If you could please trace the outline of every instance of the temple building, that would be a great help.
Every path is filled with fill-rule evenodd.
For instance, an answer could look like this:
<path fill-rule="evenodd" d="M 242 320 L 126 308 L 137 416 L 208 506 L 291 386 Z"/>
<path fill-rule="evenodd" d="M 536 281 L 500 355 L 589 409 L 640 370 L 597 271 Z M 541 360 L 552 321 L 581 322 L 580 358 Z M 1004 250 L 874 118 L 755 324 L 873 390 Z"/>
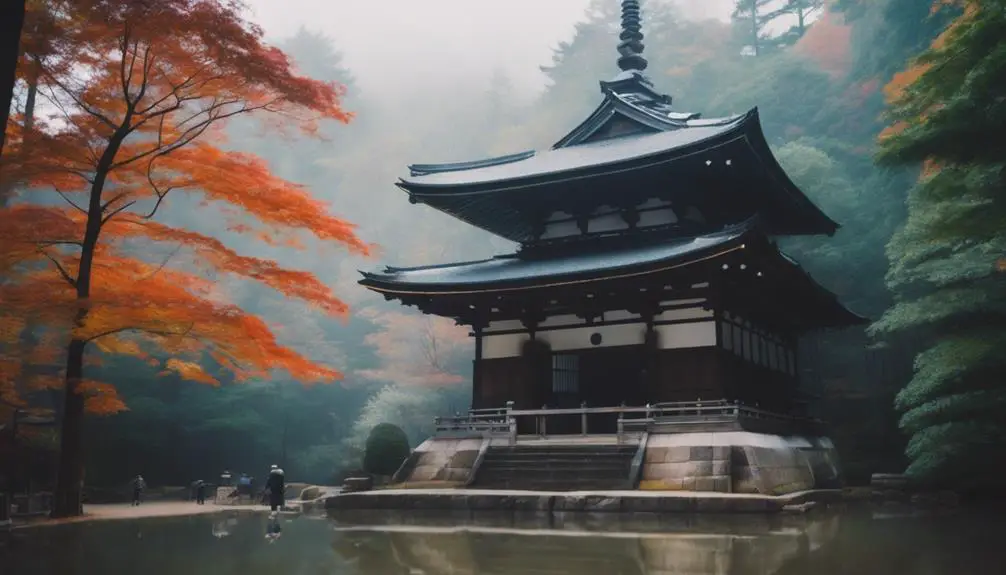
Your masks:
<path fill-rule="evenodd" d="M 796 348 L 801 334 L 864 323 L 776 246 L 777 237 L 834 234 L 838 226 L 797 188 L 774 158 L 761 129 L 757 110 L 717 119 L 675 109 L 670 96 L 660 93 L 645 75 L 639 1 L 624 0 L 617 64 L 621 71 L 613 80 L 600 82 L 602 99 L 596 110 L 549 149 L 461 163 L 413 165 L 398 185 L 413 203 L 421 203 L 520 245 L 515 253 L 478 261 L 418 267 L 390 267 L 364 275 L 363 286 L 426 313 L 451 318 L 471 328 L 475 349 L 471 424 L 486 410 L 498 409 L 525 415 L 536 409 L 541 415 L 517 420 L 516 435 L 560 438 L 565 434 L 597 435 L 622 434 L 628 408 L 667 407 L 664 419 L 647 411 L 643 431 L 652 446 L 655 434 L 676 431 L 668 426 L 681 405 L 740 406 L 790 422 L 807 421 L 806 402 L 800 392 Z M 777 436 L 821 435 L 799 427 L 769 430 Z M 649 449 L 637 435 L 639 453 Z"/>

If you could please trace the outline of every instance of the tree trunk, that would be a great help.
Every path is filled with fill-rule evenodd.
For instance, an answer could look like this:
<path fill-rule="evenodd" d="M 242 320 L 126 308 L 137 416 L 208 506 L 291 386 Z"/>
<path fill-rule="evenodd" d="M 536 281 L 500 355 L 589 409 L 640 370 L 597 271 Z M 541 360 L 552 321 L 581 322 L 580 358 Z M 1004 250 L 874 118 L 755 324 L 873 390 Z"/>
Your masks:
<path fill-rule="evenodd" d="M 37 59 L 33 59 L 34 65 L 28 74 L 27 83 L 27 92 L 25 102 L 23 131 L 23 139 L 19 155 L 22 162 L 29 156 L 29 146 L 27 140 L 34 127 L 34 113 L 36 104 L 38 87 L 38 80 L 40 64 Z M 1 179 L 0 184 L 0 208 L 6 207 L 18 183 L 12 179 Z M 30 333 L 32 327 L 25 327 Z"/>
<path fill-rule="evenodd" d="M 56 490 L 54 496 L 53 517 L 69 517 L 82 515 L 83 461 L 83 445 L 82 438 L 85 397 L 77 391 L 83 376 L 84 354 L 88 341 L 74 337 L 68 347 L 64 393 L 64 408 L 61 420 L 61 439 Z M 101 230 L 103 213 L 101 199 L 102 191 L 115 157 L 128 131 L 131 120 L 131 109 L 126 115 L 120 128 L 109 139 L 109 143 L 98 162 L 90 192 L 87 219 L 75 285 L 78 304 L 78 311 L 74 326 L 79 328 L 84 326 L 87 315 L 86 303 L 90 297 L 90 289 L 94 256 Z"/>
<path fill-rule="evenodd" d="M 76 391 L 83 374 L 83 361 L 86 342 L 74 338 L 68 348 L 64 406 L 61 424 L 61 436 L 56 489 L 54 495 L 52 514 L 53 518 L 78 516 L 82 514 L 83 460 L 82 437 L 84 413 L 84 396 Z"/>
<path fill-rule="evenodd" d="M 25 14 L 26 0 L 6 0 L 0 11 L 0 52 L 0 121 L 0 155 L 1 157 L 5 139 L 5 132 L 13 95 L 17 65 L 20 53 L 19 49 L 21 35 Z"/>

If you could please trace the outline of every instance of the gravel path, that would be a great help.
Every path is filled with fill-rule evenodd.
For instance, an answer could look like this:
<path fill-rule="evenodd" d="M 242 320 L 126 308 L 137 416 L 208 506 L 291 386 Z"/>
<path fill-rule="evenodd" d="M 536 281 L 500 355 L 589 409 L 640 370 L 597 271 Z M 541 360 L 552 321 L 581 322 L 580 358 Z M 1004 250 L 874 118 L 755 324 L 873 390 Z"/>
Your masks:
<path fill-rule="evenodd" d="M 231 511 L 266 511 L 269 507 L 256 505 L 217 505 L 210 503 L 199 505 L 193 502 L 183 501 L 156 501 L 134 506 L 127 504 L 92 504 L 84 505 L 84 516 L 78 517 L 54 520 L 46 518 L 34 519 L 22 524 L 15 523 L 15 527 L 40 526 L 73 523 L 84 521 L 126 519 L 210 514 Z"/>

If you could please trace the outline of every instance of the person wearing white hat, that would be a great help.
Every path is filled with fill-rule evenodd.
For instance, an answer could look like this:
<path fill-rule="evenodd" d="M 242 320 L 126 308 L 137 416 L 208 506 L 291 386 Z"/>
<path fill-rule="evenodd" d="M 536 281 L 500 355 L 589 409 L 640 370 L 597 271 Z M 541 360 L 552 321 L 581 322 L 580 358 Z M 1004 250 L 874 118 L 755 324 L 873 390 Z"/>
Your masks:
<path fill-rule="evenodd" d="M 272 465 L 266 484 L 266 487 L 269 492 L 269 501 L 271 510 L 274 511 L 281 509 L 284 503 L 285 485 L 285 479 L 283 470 L 276 465 Z"/>

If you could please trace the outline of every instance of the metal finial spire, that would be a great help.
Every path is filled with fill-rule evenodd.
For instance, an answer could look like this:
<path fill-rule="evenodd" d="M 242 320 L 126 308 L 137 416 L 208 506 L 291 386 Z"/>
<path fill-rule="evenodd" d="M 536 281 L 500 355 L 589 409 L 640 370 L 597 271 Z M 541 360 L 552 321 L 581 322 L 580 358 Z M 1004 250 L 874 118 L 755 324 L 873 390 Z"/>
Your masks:
<path fill-rule="evenodd" d="M 644 71 L 649 63 L 642 55 L 644 48 L 642 41 L 644 37 L 641 32 L 640 5 L 639 0 L 623 0 L 621 4 L 622 8 L 621 26 L 622 30 L 619 36 L 620 42 L 618 46 L 620 57 L 617 62 L 620 69 L 624 71 Z"/>

